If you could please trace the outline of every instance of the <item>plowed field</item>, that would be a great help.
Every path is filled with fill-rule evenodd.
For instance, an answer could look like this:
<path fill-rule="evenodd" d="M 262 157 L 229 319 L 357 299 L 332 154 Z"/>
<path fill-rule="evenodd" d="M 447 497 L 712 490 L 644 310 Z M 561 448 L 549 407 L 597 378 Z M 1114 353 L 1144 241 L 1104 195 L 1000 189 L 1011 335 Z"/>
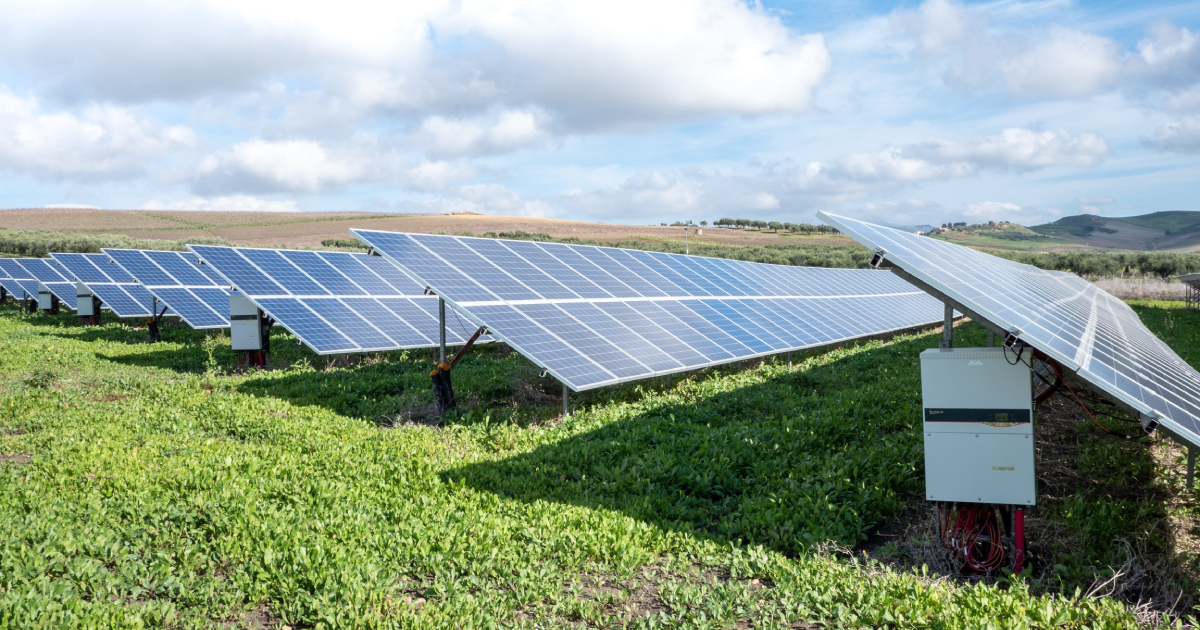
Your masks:
<path fill-rule="evenodd" d="M 351 238 L 347 230 L 354 227 L 394 231 L 429 233 L 433 232 L 482 234 L 488 232 L 522 231 L 548 234 L 558 237 L 574 237 L 612 243 L 636 239 L 659 240 L 683 240 L 683 228 L 674 227 L 621 225 L 549 219 L 462 214 L 446 215 L 377 215 L 358 213 L 256 213 L 177 211 L 127 211 L 76 209 L 0 209 L 0 228 L 76 230 L 87 232 L 124 234 L 135 237 L 172 240 L 203 237 L 221 237 L 235 242 L 286 247 L 319 245 L 324 238 Z M 842 236 L 806 236 L 721 228 L 703 228 L 699 237 L 692 231 L 689 237 L 706 242 L 753 245 L 804 242 L 834 245 L 852 245 L 852 241 Z"/>

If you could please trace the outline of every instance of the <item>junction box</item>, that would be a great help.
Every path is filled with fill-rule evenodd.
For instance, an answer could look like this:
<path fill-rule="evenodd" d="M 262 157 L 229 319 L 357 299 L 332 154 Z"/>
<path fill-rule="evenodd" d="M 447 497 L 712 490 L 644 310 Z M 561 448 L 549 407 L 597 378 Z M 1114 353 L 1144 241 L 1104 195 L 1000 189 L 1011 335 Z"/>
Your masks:
<path fill-rule="evenodd" d="M 1032 377 L 1027 354 L 1021 358 L 1013 351 L 998 347 L 977 348 L 941 348 L 927 350 L 920 355 L 924 414 L 923 428 L 927 501 L 958 502 L 1024 506 L 1035 506 L 1036 494 L 1033 424 Z"/>
<path fill-rule="evenodd" d="M 81 282 L 76 282 L 77 312 L 81 319 L 87 323 L 94 324 L 100 324 L 101 306 L 101 300 L 85 285 Z"/>
<path fill-rule="evenodd" d="M 230 295 L 231 349 L 235 351 L 250 352 L 269 352 L 269 337 L 265 336 L 269 328 L 266 323 L 267 319 L 264 313 L 251 301 L 234 290 Z"/>
<path fill-rule="evenodd" d="M 38 287 L 38 309 L 50 312 L 52 314 L 57 314 L 59 305 L 59 300 L 48 288 L 44 283 L 39 282 Z"/>

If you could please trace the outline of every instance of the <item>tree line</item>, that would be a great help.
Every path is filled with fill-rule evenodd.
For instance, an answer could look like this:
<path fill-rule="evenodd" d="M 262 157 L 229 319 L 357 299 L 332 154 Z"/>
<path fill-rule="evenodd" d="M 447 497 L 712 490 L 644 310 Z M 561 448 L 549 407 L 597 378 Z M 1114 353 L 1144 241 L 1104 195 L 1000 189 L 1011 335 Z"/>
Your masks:
<path fill-rule="evenodd" d="M 768 229 L 777 232 L 781 230 L 797 233 L 812 234 L 816 233 L 825 234 L 837 234 L 838 230 L 831 226 L 802 223 L 798 224 L 788 222 L 768 221 L 744 219 L 722 218 L 713 222 L 713 226 L 720 227 Z"/>
<path fill-rule="evenodd" d="M 1200 254 L 1173 252 L 1113 252 L 1079 251 L 1059 253 L 1049 252 L 1027 252 L 983 248 L 979 250 L 993 255 L 1044 269 L 1070 272 L 1085 277 L 1104 277 L 1125 274 L 1156 276 L 1164 279 L 1183 274 L 1200 272 Z"/>
<path fill-rule="evenodd" d="M 233 246 L 231 242 L 221 238 L 208 237 L 173 240 L 151 239 L 143 239 L 117 234 L 98 234 L 68 231 L 8 229 L 0 228 L 0 253 L 21 257 L 46 257 L 52 252 L 61 253 L 100 253 L 101 248 L 133 249 L 175 251 L 186 251 L 186 244 Z"/>

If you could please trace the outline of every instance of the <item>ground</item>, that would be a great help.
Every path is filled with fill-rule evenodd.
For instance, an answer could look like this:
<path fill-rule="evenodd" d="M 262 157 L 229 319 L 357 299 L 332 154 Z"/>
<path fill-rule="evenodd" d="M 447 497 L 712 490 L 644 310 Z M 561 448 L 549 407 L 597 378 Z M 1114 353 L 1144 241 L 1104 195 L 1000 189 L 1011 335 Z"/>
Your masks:
<path fill-rule="evenodd" d="M 149 344 L 140 325 L 107 319 L 102 327 L 81 327 L 73 316 L 20 315 L 11 304 L 0 306 L 0 521 L 0 627 L 515 627 L 740 627 L 1133 628 L 1152 611 L 1133 607 L 1140 589 L 1086 597 L 1093 584 L 1104 584 L 1128 556 L 1094 541 L 1136 537 L 1148 520 L 1113 519 L 1112 512 L 1046 508 L 1040 531 L 1068 531 L 1096 549 L 1075 557 L 1037 542 L 1034 567 L 1020 581 L 1001 574 L 979 582 L 939 572 L 937 563 L 903 566 L 904 549 L 872 547 L 868 555 L 850 552 L 911 510 L 922 485 L 918 354 L 941 337 L 932 330 L 603 389 L 574 396 L 574 414 L 561 417 L 554 384 L 501 344 L 478 348 L 454 371 L 462 412 L 440 419 L 429 414 L 429 352 L 399 352 L 326 361 L 276 330 L 274 370 L 238 373 L 226 337 L 166 326 L 161 344 Z M 1184 494 L 1147 495 L 1178 480 L 1178 457 L 1149 461 L 1150 446 L 1132 443 L 1118 454 L 1089 425 L 1063 417 L 1063 428 L 1082 446 L 1058 460 L 1074 474 L 1130 486 L 1112 501 L 1158 502 L 1144 518 L 1187 528 L 1194 508 Z M 1200 317 L 1166 308 L 1150 304 L 1142 316 L 1193 362 Z M 1048 486 L 1048 504 L 1114 505 Z M 1157 541 L 1152 557 L 1183 566 L 1172 554 L 1187 545 Z M 962 343 L 982 344 L 983 329 L 967 323 L 958 332 Z M 1172 586 L 1150 564 L 1141 565 L 1155 585 Z"/>
<path fill-rule="evenodd" d="M 168 211 L 121 211 L 74 209 L 0 209 L 0 229 L 77 230 L 98 233 L 122 234 L 139 238 L 171 240 L 210 237 L 225 238 L 233 242 L 284 247 L 316 247 L 329 238 L 352 239 L 347 229 L 354 228 L 426 233 L 434 232 L 483 234 L 487 232 L 521 231 L 613 243 L 636 239 L 684 241 L 683 228 L 596 223 L 525 217 L 512 217 L 469 214 L 433 215 L 372 215 L 360 213 L 263 213 Z M 691 227 L 689 238 L 699 242 L 747 245 L 803 242 L 812 244 L 852 246 L 855 242 L 844 236 L 808 236 L 764 231 L 705 227 L 699 237 Z"/>

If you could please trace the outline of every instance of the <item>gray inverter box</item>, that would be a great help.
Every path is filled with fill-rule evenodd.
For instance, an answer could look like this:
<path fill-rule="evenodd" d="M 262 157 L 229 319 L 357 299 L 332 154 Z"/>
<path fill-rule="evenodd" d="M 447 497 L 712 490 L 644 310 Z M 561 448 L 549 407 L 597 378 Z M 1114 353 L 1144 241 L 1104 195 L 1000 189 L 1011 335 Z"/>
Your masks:
<path fill-rule="evenodd" d="M 1014 351 L 996 347 L 931 349 L 920 354 L 923 403 L 923 428 L 927 500 L 1018 505 L 1034 505 L 1036 500 L 1034 455 L 1032 380 L 1028 349 L 1019 361 Z"/>
<path fill-rule="evenodd" d="M 257 306 L 244 296 L 235 291 L 230 293 L 231 349 L 235 351 L 259 351 L 263 349 L 262 336 L 262 331 L 260 323 L 260 312 Z"/>
<path fill-rule="evenodd" d="M 81 282 L 76 281 L 77 314 L 82 317 L 89 317 L 99 314 L 94 311 L 94 306 L 93 295 L 89 288 Z"/>
<path fill-rule="evenodd" d="M 55 298 L 46 285 L 39 281 L 38 286 L 38 308 L 41 310 L 49 310 L 53 308 Z"/>

